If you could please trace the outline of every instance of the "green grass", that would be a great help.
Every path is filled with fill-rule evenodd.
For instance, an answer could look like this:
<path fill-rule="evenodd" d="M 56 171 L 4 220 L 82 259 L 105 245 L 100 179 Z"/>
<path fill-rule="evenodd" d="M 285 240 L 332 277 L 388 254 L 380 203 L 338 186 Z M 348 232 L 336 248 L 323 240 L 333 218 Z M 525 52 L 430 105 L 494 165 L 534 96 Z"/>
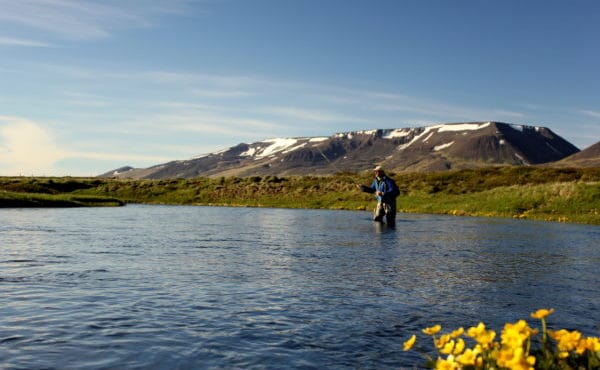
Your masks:
<path fill-rule="evenodd" d="M 115 198 L 97 196 L 62 194 L 47 194 L 0 191 L 0 208 L 50 207 L 78 207 L 101 206 L 120 206 L 125 203 Z"/>
<path fill-rule="evenodd" d="M 503 186 L 475 193 L 459 194 L 452 194 L 408 195 L 405 199 L 401 199 L 399 209 L 407 212 L 434 213 L 477 216 L 526 218 L 551 221 L 572 222 L 594 224 L 600 224 L 600 182 L 570 182 L 566 183 L 537 184 L 533 185 Z"/>
<path fill-rule="evenodd" d="M 398 199 L 398 210 L 405 212 L 434 213 L 444 214 L 524 218 L 596 224 L 600 224 L 600 168 L 574 169 L 560 169 L 537 167 L 493 167 L 481 169 L 434 173 L 392 174 L 403 193 Z M 160 180 L 133 180 L 82 178 L 0 178 L 0 204 L 6 204 L 7 194 L 2 195 L 1 190 L 19 193 L 47 195 L 46 204 L 59 204 L 66 200 L 57 196 L 76 197 L 90 197 L 87 203 L 91 205 L 105 205 L 101 200 L 94 203 L 94 199 L 119 199 L 126 203 L 198 205 L 371 210 L 375 203 L 372 195 L 361 192 L 355 188 L 356 183 L 370 184 L 372 174 L 341 173 L 326 177 L 307 176 L 295 177 L 258 176 L 245 178 L 207 178 Z M 71 201 L 86 203 L 84 198 L 71 198 Z"/>

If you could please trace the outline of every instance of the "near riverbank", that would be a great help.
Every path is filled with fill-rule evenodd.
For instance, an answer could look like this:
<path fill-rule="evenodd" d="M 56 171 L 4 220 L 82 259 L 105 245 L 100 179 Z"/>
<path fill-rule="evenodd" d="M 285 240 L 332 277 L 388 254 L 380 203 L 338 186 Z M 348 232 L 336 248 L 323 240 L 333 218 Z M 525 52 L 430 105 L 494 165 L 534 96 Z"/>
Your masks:
<path fill-rule="evenodd" d="M 49 197 L 52 201 L 40 201 L 39 205 L 58 206 L 53 203 L 59 197 L 72 197 L 76 201 L 87 201 L 88 205 L 112 205 L 111 201 L 122 201 L 127 203 L 238 206 L 296 208 L 315 208 L 361 210 L 370 210 L 374 205 L 373 196 L 357 191 L 355 183 L 370 184 L 372 174 L 339 173 L 331 176 L 278 177 L 274 176 L 239 178 L 206 178 L 159 180 L 134 180 L 83 178 L 32 178 L 26 177 L 0 178 L 0 205 L 14 207 L 21 206 L 11 199 L 16 193 L 23 197 Z M 600 224 L 600 168 L 586 168 L 566 169 L 527 167 L 492 167 L 490 168 L 442 172 L 438 173 L 390 174 L 397 181 L 402 193 L 398 200 L 398 211 L 407 212 L 500 217 L 513 217 L 553 221 Z"/>
<path fill-rule="evenodd" d="M 0 191 L 0 208 L 24 208 L 47 207 L 55 207 L 59 208 L 66 207 L 87 207 L 110 206 L 122 206 L 126 203 L 118 199 L 109 197 L 83 195 L 61 194 L 47 194 L 29 193 Z"/>

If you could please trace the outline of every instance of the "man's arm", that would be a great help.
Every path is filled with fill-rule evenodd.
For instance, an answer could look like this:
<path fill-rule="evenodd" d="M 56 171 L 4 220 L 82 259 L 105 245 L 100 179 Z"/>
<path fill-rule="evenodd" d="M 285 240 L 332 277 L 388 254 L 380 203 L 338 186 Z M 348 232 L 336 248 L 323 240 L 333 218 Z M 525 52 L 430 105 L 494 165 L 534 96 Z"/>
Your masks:
<path fill-rule="evenodd" d="M 373 187 L 365 186 L 367 185 L 358 184 L 357 186 L 361 191 L 369 193 L 375 193 L 375 189 Z"/>

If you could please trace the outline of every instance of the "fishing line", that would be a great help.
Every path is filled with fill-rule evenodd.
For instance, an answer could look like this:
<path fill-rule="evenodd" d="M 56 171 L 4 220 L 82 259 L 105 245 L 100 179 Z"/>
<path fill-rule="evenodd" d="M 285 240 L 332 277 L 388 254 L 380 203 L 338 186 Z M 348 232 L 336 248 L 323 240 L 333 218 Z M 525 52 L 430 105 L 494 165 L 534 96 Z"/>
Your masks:
<path fill-rule="evenodd" d="M 342 172 L 334 163 L 330 161 L 328 157 L 322 152 L 318 146 L 315 146 L 315 147 L 327 162 L 335 168 L 338 172 Z"/>
<path fill-rule="evenodd" d="M 339 174 L 343 174 L 344 173 L 336 164 L 329 160 L 329 159 L 318 146 L 315 146 L 315 147 L 327 162 L 336 169 Z M 351 180 L 350 182 L 354 183 L 356 181 L 347 175 L 343 175 L 342 180 L 344 177 Z"/>

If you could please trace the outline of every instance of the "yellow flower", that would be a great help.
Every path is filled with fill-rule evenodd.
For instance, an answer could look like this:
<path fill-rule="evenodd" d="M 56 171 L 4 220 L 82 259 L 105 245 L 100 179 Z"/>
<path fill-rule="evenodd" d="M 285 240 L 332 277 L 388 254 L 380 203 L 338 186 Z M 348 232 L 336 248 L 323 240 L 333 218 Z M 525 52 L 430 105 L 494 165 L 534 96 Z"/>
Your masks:
<path fill-rule="evenodd" d="M 479 323 L 477 327 L 472 327 L 468 329 L 467 334 L 468 336 L 473 338 L 485 349 L 491 348 L 492 343 L 496 335 L 496 333 L 492 330 L 486 330 L 484 323 Z"/>
<path fill-rule="evenodd" d="M 455 341 L 453 340 L 449 341 L 439 350 L 440 353 L 448 355 L 452 354 L 455 345 Z"/>
<path fill-rule="evenodd" d="M 495 353 L 495 357 L 499 366 L 507 368 L 513 370 L 534 370 L 533 366 L 536 360 L 534 356 L 528 356 L 525 352 L 523 348 L 510 348 L 506 347 L 501 350 L 496 352 Z"/>
<path fill-rule="evenodd" d="M 451 338 L 450 335 L 446 334 L 444 335 L 442 335 L 439 339 L 434 341 L 436 348 L 442 348 L 449 342 Z"/>
<path fill-rule="evenodd" d="M 434 335 L 438 333 L 441 329 L 441 325 L 438 324 L 438 325 L 433 326 L 422 330 L 423 333 L 429 335 Z"/>
<path fill-rule="evenodd" d="M 600 338 L 596 337 L 590 337 L 586 338 L 586 345 L 588 350 L 592 352 L 600 352 Z"/>
<path fill-rule="evenodd" d="M 481 355 L 481 350 L 479 346 L 477 346 L 473 349 L 468 348 L 464 352 L 464 353 L 456 357 L 457 362 L 461 363 L 460 364 L 468 366 L 469 365 L 473 366 L 477 365 L 477 360 L 480 353 Z"/>
<path fill-rule="evenodd" d="M 599 352 L 600 350 L 600 342 L 599 338 L 592 337 L 588 337 L 580 340 L 576 348 L 576 353 L 581 354 L 582 354 L 587 350 L 591 352 Z"/>
<path fill-rule="evenodd" d="M 456 362 L 454 358 L 451 354 L 447 359 L 438 358 L 436 362 L 435 369 L 444 370 L 456 370 L 461 368 L 460 364 Z"/>
<path fill-rule="evenodd" d="M 522 347 L 526 340 L 532 335 L 536 333 L 536 331 L 530 328 L 524 320 L 520 320 L 514 324 L 506 323 L 501 335 L 501 341 L 503 345 L 513 349 L 518 347 Z"/>
<path fill-rule="evenodd" d="M 564 329 L 559 329 L 561 330 L 548 330 L 548 335 L 553 339 L 557 341 L 559 341 L 561 337 L 567 334 L 568 332 L 568 331 Z"/>
<path fill-rule="evenodd" d="M 556 331 L 549 331 L 549 335 L 558 342 L 557 347 L 561 352 L 568 352 L 576 349 L 577 345 L 578 345 L 581 338 L 581 333 L 577 331 L 570 332 L 564 329 Z"/>
<path fill-rule="evenodd" d="M 461 327 L 451 332 L 450 335 L 452 338 L 456 338 L 460 336 L 464 333 L 464 328 Z"/>
<path fill-rule="evenodd" d="M 454 347 L 453 354 L 455 355 L 459 355 L 463 353 L 465 349 L 465 341 L 461 338 L 459 338 L 456 343 Z"/>
<path fill-rule="evenodd" d="M 485 324 L 482 322 L 480 322 L 477 327 L 473 327 L 469 328 L 467 332 L 468 336 L 473 337 L 473 338 L 484 332 L 485 332 Z"/>
<path fill-rule="evenodd" d="M 530 350 L 540 352 L 530 337 L 538 334 L 541 330 L 534 329 L 523 319 L 516 322 L 505 324 L 500 335 L 500 341 L 494 341 L 497 335 L 495 331 L 487 329 L 485 324 L 481 322 L 476 326 L 465 329 L 461 327 L 447 334 L 439 333 L 442 329 L 441 324 L 422 329 L 423 334 L 431 335 L 439 356 L 434 364 L 436 369 L 452 370 L 466 368 L 492 368 L 516 370 L 534 370 L 537 361 L 536 357 L 529 354 Z M 541 342 L 544 351 L 552 345 L 547 338 L 552 338 L 556 345 L 551 351 L 555 361 L 561 361 L 573 355 L 574 360 L 578 360 L 580 355 L 585 356 L 587 351 L 590 356 L 600 356 L 600 337 L 585 337 L 579 331 L 557 330 L 547 330 L 546 323 L 546 318 L 555 312 L 553 308 L 548 309 L 540 309 L 530 314 L 532 318 L 541 320 L 543 338 Z M 404 351 L 411 349 L 415 343 L 417 337 L 414 335 L 404 343 Z M 476 342 L 474 348 L 466 348 L 465 340 L 468 336 Z"/>
<path fill-rule="evenodd" d="M 554 310 L 553 308 L 549 309 L 540 309 L 530 315 L 532 318 L 537 319 L 544 319 L 555 311 Z"/>
<path fill-rule="evenodd" d="M 403 347 L 404 351 L 407 351 L 411 349 L 415 343 L 416 341 L 416 335 L 412 335 L 408 340 L 403 343 Z"/>

